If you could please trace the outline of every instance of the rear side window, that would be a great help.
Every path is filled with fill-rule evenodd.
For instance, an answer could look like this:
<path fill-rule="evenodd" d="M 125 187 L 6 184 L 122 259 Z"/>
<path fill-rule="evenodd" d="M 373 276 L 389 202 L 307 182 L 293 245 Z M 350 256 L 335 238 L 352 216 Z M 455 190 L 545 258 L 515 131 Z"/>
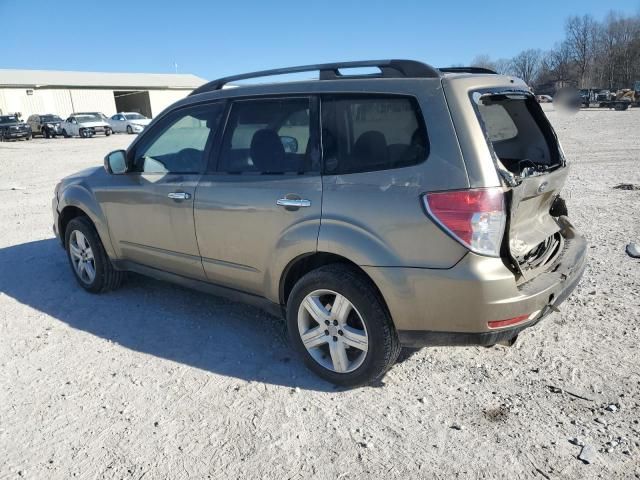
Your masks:
<path fill-rule="evenodd" d="M 233 174 L 301 174 L 311 172 L 320 172 L 318 148 L 313 148 L 311 105 L 309 98 L 283 98 L 279 99 L 237 100 L 232 106 L 222 142 L 218 171 Z"/>
<path fill-rule="evenodd" d="M 406 97 L 377 96 L 342 96 L 324 99 L 322 103 L 322 139 L 325 173 L 330 174 L 342 174 L 399 168 L 417 164 L 426 159 L 429 149 L 429 144 L 421 113 L 415 99 Z"/>

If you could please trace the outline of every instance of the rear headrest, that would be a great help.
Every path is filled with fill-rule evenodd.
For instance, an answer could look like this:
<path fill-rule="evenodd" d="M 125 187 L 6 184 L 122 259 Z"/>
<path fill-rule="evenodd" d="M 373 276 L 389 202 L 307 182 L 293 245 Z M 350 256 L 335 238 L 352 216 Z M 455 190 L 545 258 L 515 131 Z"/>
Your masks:
<path fill-rule="evenodd" d="M 383 133 L 378 131 L 368 131 L 361 134 L 355 143 L 354 148 L 354 155 L 359 165 L 377 165 L 386 163 L 389 159 L 389 154 L 386 139 Z"/>
<path fill-rule="evenodd" d="M 255 132 L 252 138 L 250 149 L 250 155 L 254 165 L 261 172 L 280 172 L 284 170 L 284 165 L 285 151 L 279 136 L 274 130 L 268 129 L 262 129 Z"/>

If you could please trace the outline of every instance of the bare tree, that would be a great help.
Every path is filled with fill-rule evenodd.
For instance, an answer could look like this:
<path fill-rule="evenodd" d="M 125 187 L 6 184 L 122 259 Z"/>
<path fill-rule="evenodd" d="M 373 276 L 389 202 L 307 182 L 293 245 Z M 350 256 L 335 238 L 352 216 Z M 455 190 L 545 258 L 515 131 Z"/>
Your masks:
<path fill-rule="evenodd" d="M 499 74 L 508 75 L 514 74 L 513 69 L 513 63 L 512 59 L 501 58 L 495 61 L 495 71 L 499 73 Z"/>
<path fill-rule="evenodd" d="M 529 85 L 535 80 L 540 70 L 541 58 L 541 51 L 536 49 L 530 49 L 523 51 L 513 58 L 512 65 L 513 73 L 524 81 Z"/>
<path fill-rule="evenodd" d="M 495 62 L 491 59 L 489 55 L 485 54 L 480 54 L 475 57 L 471 62 L 471 66 L 474 67 L 486 68 L 495 71 L 496 67 Z"/>
<path fill-rule="evenodd" d="M 547 66 L 551 74 L 552 79 L 557 83 L 559 88 L 565 87 L 572 83 L 572 63 L 570 47 L 567 41 L 563 41 L 552 49 L 547 56 Z"/>
<path fill-rule="evenodd" d="M 590 15 L 585 15 L 581 17 L 577 16 L 570 17 L 565 24 L 566 40 L 573 59 L 576 63 L 579 75 L 579 83 L 580 87 L 584 87 L 586 82 L 586 75 L 593 56 L 593 49 L 595 29 L 596 23 Z"/>
<path fill-rule="evenodd" d="M 589 15 L 569 17 L 565 25 L 565 38 L 551 50 L 544 53 L 536 49 L 526 50 L 511 59 L 494 59 L 486 54 L 476 55 L 471 65 L 492 69 L 502 74 L 518 76 L 534 87 L 540 86 L 549 91 L 569 85 L 575 85 L 581 88 L 591 88 L 606 87 L 611 90 L 626 88 L 633 88 L 635 83 L 640 81 L 640 14 L 633 16 L 610 12 L 602 22 L 597 22 Z"/>

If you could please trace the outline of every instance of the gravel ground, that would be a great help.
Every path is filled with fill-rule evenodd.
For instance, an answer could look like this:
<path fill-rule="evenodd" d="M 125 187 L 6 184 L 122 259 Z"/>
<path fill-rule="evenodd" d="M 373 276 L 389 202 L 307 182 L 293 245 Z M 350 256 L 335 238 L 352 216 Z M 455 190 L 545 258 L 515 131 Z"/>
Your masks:
<path fill-rule="evenodd" d="M 76 286 L 63 251 L 52 237 L 50 205 L 53 187 L 60 177 L 100 162 L 107 151 L 127 146 L 131 136 L 44 140 L 0 144 L 0 473 L 0 478 L 68 479 L 73 478 L 382 478 L 640 478 L 640 364 L 638 353 L 640 306 L 640 262 L 624 254 L 628 241 L 640 241 L 640 192 L 612 189 L 618 183 L 640 184 L 640 109 L 623 112 L 594 110 L 567 117 L 548 111 L 573 167 L 565 192 L 571 219 L 590 241 L 590 261 L 583 282 L 559 312 L 522 334 L 514 348 L 428 348 L 406 356 L 378 385 L 347 391 L 337 390 L 304 370 L 287 345 L 281 323 L 256 309 L 133 275 L 122 289 L 104 296 L 89 295 Z"/>

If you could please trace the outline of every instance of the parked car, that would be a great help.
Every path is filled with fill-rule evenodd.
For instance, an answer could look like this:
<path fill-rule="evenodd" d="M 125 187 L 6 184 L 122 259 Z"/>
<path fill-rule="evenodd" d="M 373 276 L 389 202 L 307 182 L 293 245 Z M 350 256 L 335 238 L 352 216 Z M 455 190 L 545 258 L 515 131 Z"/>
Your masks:
<path fill-rule="evenodd" d="M 0 140 L 22 139 L 29 140 L 32 138 L 32 131 L 29 125 L 21 121 L 17 115 L 2 115 L 0 118 Z"/>
<path fill-rule="evenodd" d="M 114 133 L 121 133 L 125 132 L 129 134 L 138 133 L 142 132 L 151 121 L 152 120 L 138 113 L 134 112 L 121 112 L 112 116 L 109 120 L 109 124 L 110 124 Z"/>
<path fill-rule="evenodd" d="M 553 102 L 553 98 L 549 95 L 537 95 L 536 97 L 539 103 L 551 103 Z"/>
<path fill-rule="evenodd" d="M 59 116 L 52 114 L 34 114 L 29 117 L 27 121 L 32 130 L 33 135 L 40 135 L 45 138 L 54 138 L 58 135 L 62 135 L 61 125 L 63 121 Z"/>
<path fill-rule="evenodd" d="M 86 113 L 74 113 L 61 124 L 62 135 L 67 138 L 74 136 L 79 136 L 85 138 L 91 137 L 98 133 L 102 133 L 107 136 L 111 135 L 112 131 L 111 126 L 107 122 L 104 115 L 98 112 L 90 112 Z"/>
<path fill-rule="evenodd" d="M 163 112 L 125 149 L 107 154 L 103 166 L 69 176 L 56 186 L 53 204 L 54 229 L 61 241 L 78 284 L 89 292 L 104 292 L 119 287 L 127 270 L 242 300 L 285 316 L 291 343 L 311 370 L 332 383 L 351 386 L 370 382 L 391 368 L 402 346 L 511 344 L 522 330 L 536 324 L 561 304 L 578 284 L 586 265 L 586 242 L 571 224 L 560 194 L 568 174 L 565 157 L 551 126 L 536 99 L 523 81 L 471 68 L 439 69 L 407 59 L 305 66 L 229 77 L 205 84 Z M 255 77 L 320 70 L 320 80 L 222 89 L 227 83 Z M 379 75 L 349 75 L 349 68 L 379 68 Z"/>

